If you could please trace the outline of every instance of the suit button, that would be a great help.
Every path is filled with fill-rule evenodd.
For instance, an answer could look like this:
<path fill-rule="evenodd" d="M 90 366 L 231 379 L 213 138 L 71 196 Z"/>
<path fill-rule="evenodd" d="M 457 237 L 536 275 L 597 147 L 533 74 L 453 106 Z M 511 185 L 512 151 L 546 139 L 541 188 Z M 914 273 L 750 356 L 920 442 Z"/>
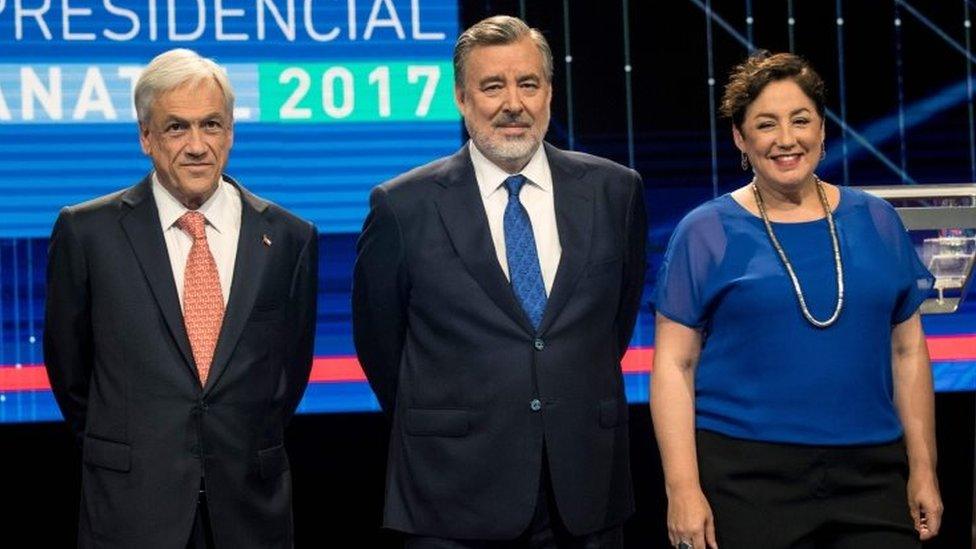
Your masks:
<path fill-rule="evenodd" d="M 205 401 L 201 401 L 199 405 L 200 410 L 204 411 L 204 412 L 208 410 L 208 403 Z"/>
<path fill-rule="evenodd" d="M 534 348 L 538 351 L 542 351 L 545 347 L 545 343 L 543 339 L 539 338 L 536 338 L 533 343 Z"/>
<path fill-rule="evenodd" d="M 530 402 L 530 409 L 535 412 L 536 412 L 540 411 L 542 407 L 542 402 L 538 399 L 532 399 Z"/>

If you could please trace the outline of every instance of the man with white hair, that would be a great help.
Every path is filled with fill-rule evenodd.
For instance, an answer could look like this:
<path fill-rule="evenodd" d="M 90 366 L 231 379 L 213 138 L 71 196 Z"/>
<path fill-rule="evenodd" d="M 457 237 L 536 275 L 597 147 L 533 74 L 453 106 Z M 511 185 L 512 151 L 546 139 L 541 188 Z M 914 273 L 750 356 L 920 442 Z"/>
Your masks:
<path fill-rule="evenodd" d="M 306 387 L 311 365 L 316 314 L 318 238 L 315 226 L 248 192 L 223 172 L 233 141 L 233 90 L 222 68 L 186 48 L 157 55 L 138 79 L 134 94 L 142 150 L 152 159 L 153 169 L 138 185 L 62 210 L 54 228 L 49 249 L 44 347 L 45 360 L 55 398 L 84 452 L 78 546 L 132 548 L 226 547 L 230 548 L 291 547 L 293 538 L 289 465 L 282 434 Z"/>

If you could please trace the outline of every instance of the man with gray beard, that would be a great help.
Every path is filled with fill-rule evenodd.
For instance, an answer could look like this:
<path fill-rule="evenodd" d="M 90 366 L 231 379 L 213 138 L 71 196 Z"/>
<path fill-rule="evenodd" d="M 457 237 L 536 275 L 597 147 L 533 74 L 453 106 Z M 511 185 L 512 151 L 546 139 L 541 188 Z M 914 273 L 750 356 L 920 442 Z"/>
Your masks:
<path fill-rule="evenodd" d="M 542 141 L 549 123 L 553 68 L 551 52 L 542 34 L 516 18 L 498 15 L 478 23 L 460 35 L 454 51 L 455 97 L 471 139 L 459 152 L 402 175 L 375 188 L 358 248 L 353 295 L 354 336 L 358 356 L 384 411 L 392 417 L 384 526 L 406 533 L 406 548 L 522 547 L 622 547 L 622 523 L 633 511 L 628 445 L 627 410 L 620 361 L 628 346 L 638 309 L 645 268 L 645 217 L 642 181 L 636 172 L 601 158 L 560 150 Z"/>

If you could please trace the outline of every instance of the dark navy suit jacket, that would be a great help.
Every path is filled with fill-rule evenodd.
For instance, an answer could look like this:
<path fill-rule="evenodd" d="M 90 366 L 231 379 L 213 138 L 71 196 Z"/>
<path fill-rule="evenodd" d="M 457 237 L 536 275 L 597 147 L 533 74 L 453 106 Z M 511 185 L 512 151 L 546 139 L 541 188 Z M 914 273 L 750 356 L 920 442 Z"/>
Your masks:
<path fill-rule="evenodd" d="M 436 537 L 494 539 L 515 538 L 528 526 L 535 507 L 545 446 L 558 511 L 571 533 L 585 534 L 623 522 L 633 511 L 628 442 L 627 411 L 620 361 L 631 339 L 645 271 L 645 216 L 642 181 L 636 172 L 595 156 L 561 151 L 545 145 L 552 174 L 556 219 L 562 254 L 541 325 L 535 331 L 522 310 L 498 262 L 468 148 L 403 175 L 376 188 L 358 248 L 353 295 L 354 331 L 357 353 L 383 409 L 392 415 L 384 526 L 402 531 Z"/>

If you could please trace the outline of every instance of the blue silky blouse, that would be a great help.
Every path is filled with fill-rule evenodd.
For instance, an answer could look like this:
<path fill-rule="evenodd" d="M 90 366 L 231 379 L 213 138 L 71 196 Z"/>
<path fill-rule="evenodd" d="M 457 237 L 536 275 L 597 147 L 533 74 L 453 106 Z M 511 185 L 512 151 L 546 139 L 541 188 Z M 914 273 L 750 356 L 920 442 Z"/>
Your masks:
<path fill-rule="evenodd" d="M 899 438 L 903 431 L 893 403 L 891 327 L 911 317 L 935 282 L 919 259 L 898 215 L 887 202 L 855 189 L 840 187 L 840 201 L 834 213 L 844 269 L 844 307 L 836 324 L 822 330 L 806 322 L 788 276 L 767 235 L 762 221 L 725 194 L 696 208 L 680 222 L 672 236 L 658 277 L 655 302 L 659 313 L 679 323 L 703 331 L 703 346 L 696 372 L 696 426 L 735 437 L 768 442 L 832 445 L 883 443 Z M 773 224 L 773 228 L 797 274 L 810 312 L 823 321 L 834 311 L 837 289 L 832 248 L 826 219 L 807 222 Z"/>

